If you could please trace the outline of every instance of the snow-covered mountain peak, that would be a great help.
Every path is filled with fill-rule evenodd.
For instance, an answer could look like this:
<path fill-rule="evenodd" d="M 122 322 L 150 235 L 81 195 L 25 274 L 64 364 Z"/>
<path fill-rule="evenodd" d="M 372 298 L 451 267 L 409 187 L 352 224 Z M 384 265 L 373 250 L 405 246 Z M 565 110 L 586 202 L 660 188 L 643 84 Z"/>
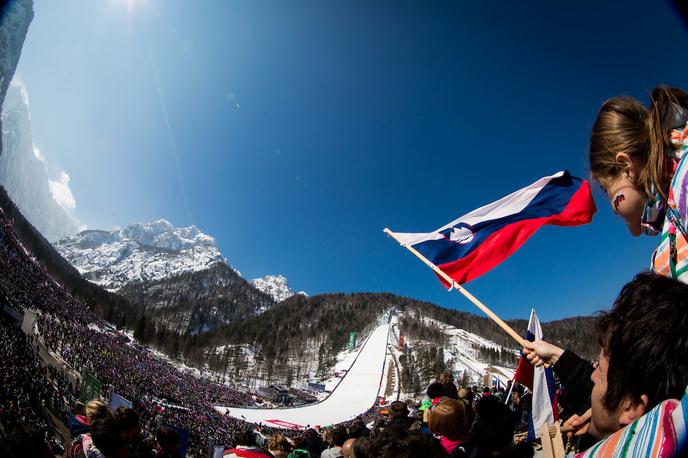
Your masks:
<path fill-rule="evenodd" d="M 252 280 L 250 283 L 259 290 L 271 296 L 276 302 L 280 302 L 296 294 L 300 294 L 306 296 L 308 296 L 304 291 L 295 292 L 289 287 L 287 278 L 282 275 L 266 275 L 266 276 Z"/>
<path fill-rule="evenodd" d="M 124 228 L 116 228 L 110 231 L 96 230 L 88 230 L 61 240 L 55 244 L 56 249 L 89 280 L 112 290 L 117 290 L 129 283 L 140 281 L 154 281 L 185 273 L 203 270 L 218 262 L 227 263 L 217 247 L 214 238 L 201 232 L 196 226 L 175 228 L 168 220 L 160 219 L 152 222 L 132 224 Z"/>
<path fill-rule="evenodd" d="M 160 219 L 147 223 L 138 223 L 130 225 L 123 229 L 118 230 L 120 239 L 127 239 L 135 242 L 141 245 L 170 250 L 177 251 L 188 249 L 201 245 L 210 246 L 215 246 L 215 242 L 214 238 L 203 233 L 194 225 L 188 227 L 176 228 L 168 221 L 164 219 Z"/>

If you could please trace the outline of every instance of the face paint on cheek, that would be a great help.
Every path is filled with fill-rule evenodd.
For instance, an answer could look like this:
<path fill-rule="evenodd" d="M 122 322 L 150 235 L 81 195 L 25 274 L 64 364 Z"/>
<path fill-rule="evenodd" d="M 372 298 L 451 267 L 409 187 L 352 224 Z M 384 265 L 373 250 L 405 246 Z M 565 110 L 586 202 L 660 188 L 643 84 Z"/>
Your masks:
<path fill-rule="evenodd" d="M 614 198 L 613 202 L 614 210 L 617 214 L 619 211 L 619 207 L 621 203 L 625 201 L 625 195 L 621 193 L 617 193 Z"/>

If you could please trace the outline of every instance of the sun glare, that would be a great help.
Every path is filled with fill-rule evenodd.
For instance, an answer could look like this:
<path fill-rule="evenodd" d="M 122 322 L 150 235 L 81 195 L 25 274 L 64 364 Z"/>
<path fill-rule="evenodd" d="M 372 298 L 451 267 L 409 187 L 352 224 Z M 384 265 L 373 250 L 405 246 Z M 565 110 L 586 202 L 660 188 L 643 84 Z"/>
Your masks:
<path fill-rule="evenodd" d="M 113 4 L 120 5 L 125 5 L 127 10 L 127 13 L 130 14 L 132 13 L 136 5 L 139 4 L 144 3 L 142 2 L 146 0 L 111 0 Z"/>

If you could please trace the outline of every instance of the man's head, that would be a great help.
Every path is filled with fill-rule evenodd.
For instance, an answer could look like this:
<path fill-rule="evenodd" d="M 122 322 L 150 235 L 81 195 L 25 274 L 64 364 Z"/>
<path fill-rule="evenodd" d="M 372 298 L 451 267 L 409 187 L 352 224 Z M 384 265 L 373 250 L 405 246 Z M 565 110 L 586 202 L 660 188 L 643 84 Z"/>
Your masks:
<path fill-rule="evenodd" d="M 332 430 L 331 440 L 333 445 L 337 447 L 341 447 L 348 438 L 348 434 L 347 429 L 341 426 L 338 426 Z"/>
<path fill-rule="evenodd" d="M 159 427 L 156 432 L 156 440 L 158 444 L 163 451 L 167 453 L 175 453 L 179 450 L 181 443 L 181 437 L 178 431 L 170 427 Z"/>
<path fill-rule="evenodd" d="M 436 382 L 429 385 L 426 392 L 427 396 L 431 399 L 436 399 L 434 398 L 440 397 L 444 395 L 444 389 L 442 385 L 442 384 Z"/>
<path fill-rule="evenodd" d="M 126 448 L 126 444 L 124 435 L 119 425 L 112 416 L 99 419 L 93 421 L 91 436 L 94 444 L 102 454 L 108 457 L 120 456 L 121 450 Z"/>
<path fill-rule="evenodd" d="M 598 325 L 598 332 L 601 348 L 598 366 L 591 376 L 594 386 L 591 397 L 592 407 L 592 417 L 589 431 L 594 437 L 602 438 L 614 432 L 644 414 L 665 399 L 681 397 L 688 381 L 688 289 L 687 285 L 650 272 L 642 272 L 623 287 L 611 311 L 602 315 Z"/>
<path fill-rule="evenodd" d="M 357 438 L 367 436 L 371 433 L 370 432 L 363 421 L 360 419 L 356 419 L 349 428 L 349 438 Z"/>
<path fill-rule="evenodd" d="M 134 409 L 121 406 L 116 409 L 114 416 L 124 434 L 127 443 L 132 443 L 140 438 L 141 431 L 138 413 Z"/>
<path fill-rule="evenodd" d="M 495 452 L 504 450 L 513 444 L 513 440 L 515 423 L 514 418 L 507 406 L 494 396 L 487 396 L 480 399 L 477 404 L 476 411 L 476 418 L 470 430 L 470 438 L 472 443 L 477 447 L 486 451 Z"/>
<path fill-rule="evenodd" d="M 392 419 L 397 418 L 404 418 L 408 416 L 409 412 L 408 408 L 404 402 L 400 401 L 394 401 L 389 405 L 388 410 L 389 414 Z"/>

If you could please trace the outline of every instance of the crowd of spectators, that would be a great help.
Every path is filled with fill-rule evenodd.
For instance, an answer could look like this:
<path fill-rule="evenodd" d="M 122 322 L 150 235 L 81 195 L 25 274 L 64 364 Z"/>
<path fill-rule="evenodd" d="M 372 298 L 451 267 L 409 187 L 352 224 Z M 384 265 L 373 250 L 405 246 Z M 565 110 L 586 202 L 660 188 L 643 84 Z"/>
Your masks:
<path fill-rule="evenodd" d="M 48 406 L 59 416 L 65 415 L 69 410 L 68 402 L 74 398 L 74 387 L 60 371 L 40 363 L 29 339 L 8 316 L 0 313 L 0 433 L 7 438 L 12 447 L 22 451 L 22 456 L 40 456 L 31 452 L 34 445 L 51 450 L 54 446 L 57 452 L 62 442 L 53 419 L 47 413 L 45 407 Z M 0 456 L 9 456 L 6 450 L 7 444 L 0 444 Z"/>
<path fill-rule="evenodd" d="M 116 331 L 61 288 L 17 240 L 9 221 L 0 214 L 0 293 L 4 300 L 0 318 L 0 455 L 11 457 L 60 455 L 73 458 L 150 457 L 178 457 L 182 448 L 189 457 L 205 457 L 219 446 L 224 457 L 409 457 L 532 457 L 535 443 L 523 441 L 531 409 L 531 394 L 518 386 L 510 390 L 456 386 L 450 373 L 443 373 L 427 389 L 427 400 L 407 403 L 396 401 L 385 407 L 377 406 L 352 421 L 323 428 L 308 426 L 305 431 L 280 430 L 221 415 L 212 405 L 250 405 L 252 395 L 197 377 L 131 342 L 127 336 Z M 561 429 L 582 434 L 575 450 L 583 450 L 628 426 L 666 399 L 682 397 L 688 383 L 688 348 L 685 330 L 688 325 L 688 286 L 652 273 L 640 274 L 623 288 L 612 309 L 601 317 L 598 329 L 601 346 L 599 364 L 592 364 L 542 340 L 525 346 L 524 353 L 534 365 L 549 364 L 561 382 L 560 410 L 565 421 Z M 112 410 L 106 401 L 97 398 L 82 406 L 77 399 L 83 387 L 58 366 L 47 364 L 49 359 L 64 361 L 75 373 L 92 375 L 102 383 L 101 395 L 106 399 L 115 393 L 131 401 L 133 406 Z M 37 318 L 26 335 L 12 311 L 31 311 Z M 684 436 L 672 443 L 686 445 Z"/>

